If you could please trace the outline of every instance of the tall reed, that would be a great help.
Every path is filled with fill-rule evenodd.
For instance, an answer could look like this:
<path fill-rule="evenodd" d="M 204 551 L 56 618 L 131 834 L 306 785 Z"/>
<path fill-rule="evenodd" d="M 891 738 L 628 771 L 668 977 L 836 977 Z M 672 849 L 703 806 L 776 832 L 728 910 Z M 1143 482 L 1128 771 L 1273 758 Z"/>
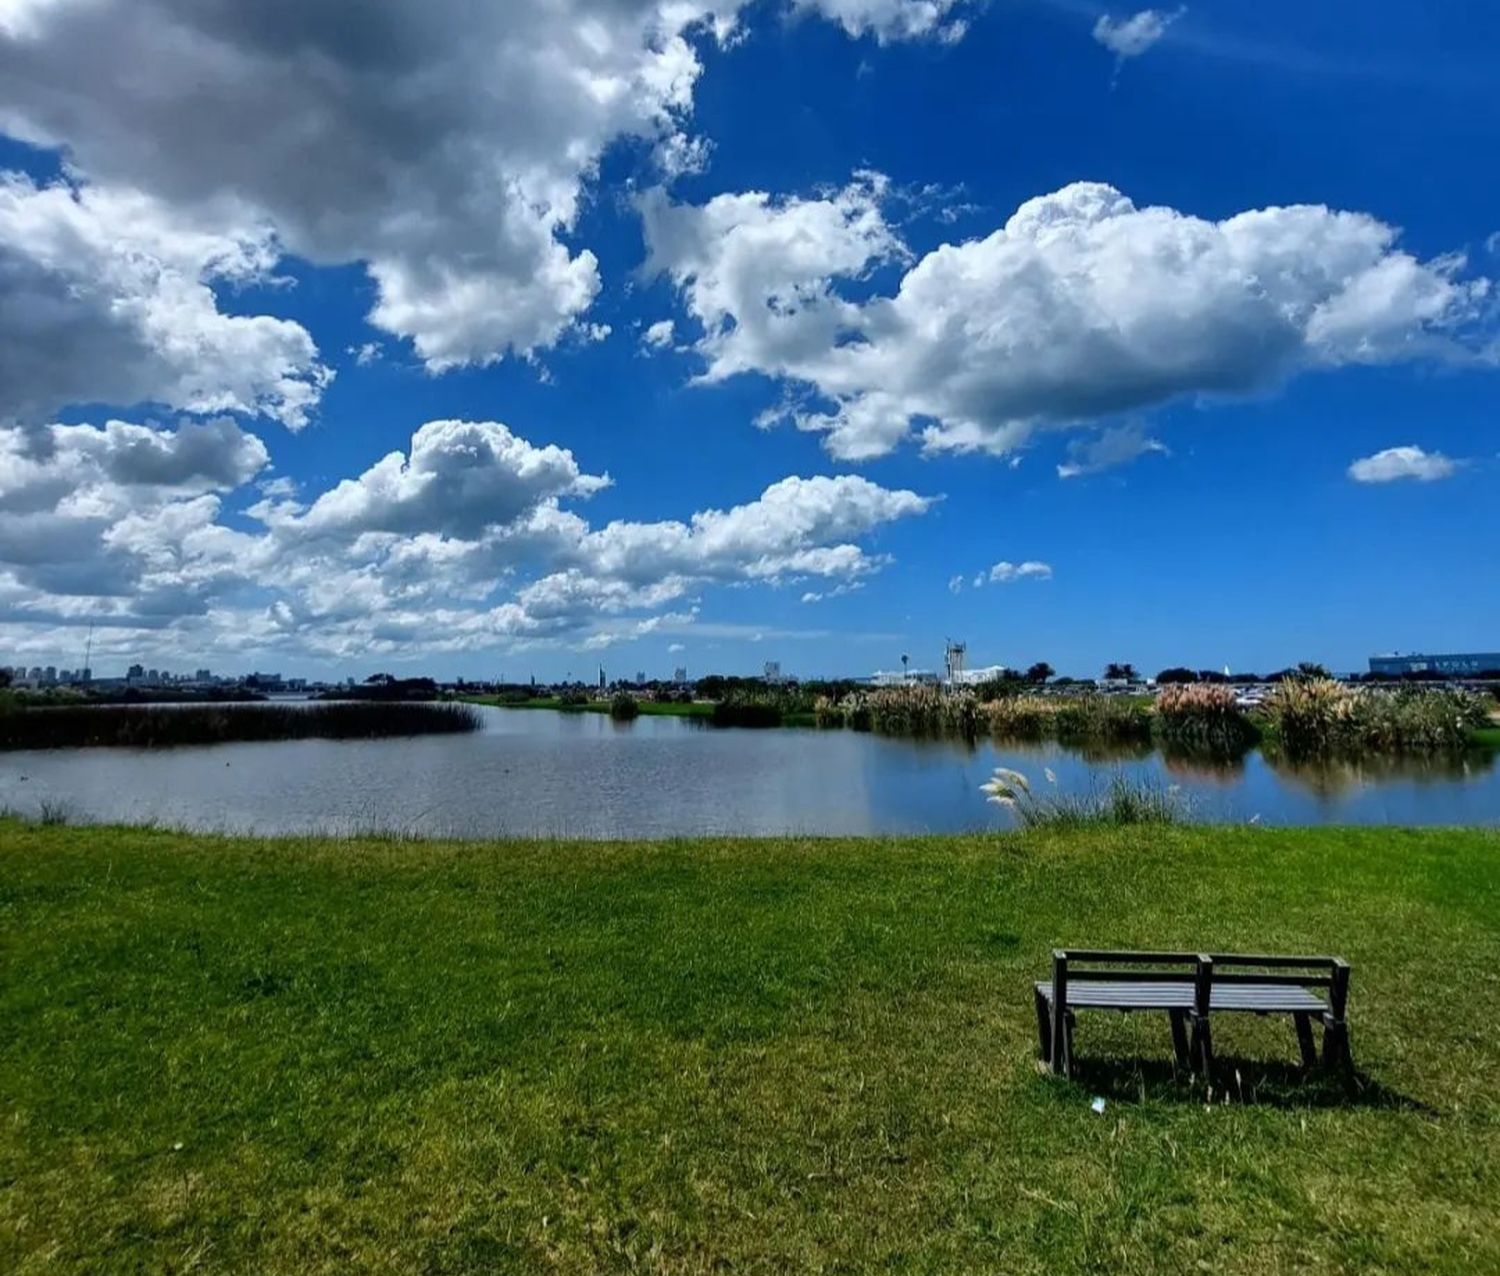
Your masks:
<path fill-rule="evenodd" d="M 1311 756 L 1342 751 L 1433 752 L 1462 749 L 1488 718 L 1484 699 L 1466 691 L 1434 688 L 1412 688 L 1393 691 L 1350 687 L 1330 679 L 1286 679 L 1266 700 L 1263 711 L 1279 745 L 1292 756 Z"/>
<path fill-rule="evenodd" d="M 158 748 L 171 746 L 314 738 L 357 739 L 477 731 L 483 720 L 476 709 L 464 704 L 397 702 L 367 703 L 315 703 L 303 705 L 196 705 L 178 707 L 102 706 L 24 710 L 0 716 L 0 749 L 40 749 L 101 746 Z"/>
<path fill-rule="evenodd" d="M 1165 745 L 1179 750 L 1208 754 L 1229 755 L 1243 752 L 1259 739 L 1259 731 L 1249 717 L 1237 704 L 1234 690 L 1228 686 L 1199 683 L 1170 685 L 1162 689 L 1155 703 L 1158 731 Z"/>
<path fill-rule="evenodd" d="M 1050 789 L 1038 792 L 1024 773 L 1006 768 L 997 768 L 990 781 L 980 787 L 990 802 L 1009 812 L 1023 829 L 1070 829 L 1148 825 L 1169 825 L 1182 822 L 1186 813 L 1177 787 L 1164 788 L 1150 781 L 1134 781 L 1117 772 L 1105 788 L 1078 796 L 1057 791 L 1057 778 L 1049 769 L 1043 772 Z"/>

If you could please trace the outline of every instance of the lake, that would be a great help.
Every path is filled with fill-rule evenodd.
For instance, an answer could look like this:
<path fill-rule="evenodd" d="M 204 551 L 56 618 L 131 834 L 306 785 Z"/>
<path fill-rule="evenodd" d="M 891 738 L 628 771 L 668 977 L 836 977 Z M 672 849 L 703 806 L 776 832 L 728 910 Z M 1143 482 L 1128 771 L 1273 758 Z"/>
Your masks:
<path fill-rule="evenodd" d="M 651 838 L 716 834 L 885 834 L 965 831 L 1006 826 L 1007 816 L 985 802 L 978 788 L 999 764 L 1021 770 L 1040 786 L 1047 767 L 1067 793 L 1105 787 L 1115 773 L 1179 786 L 1193 818 L 1216 822 L 1500 825 L 1500 773 L 1491 757 L 1397 763 L 1386 760 L 1293 769 L 1252 754 L 1236 767 L 1185 765 L 1152 752 L 1091 756 L 1059 746 L 916 741 L 848 731 L 715 729 L 689 719 L 646 717 L 619 724 L 602 714 L 490 709 L 480 733 L 368 741 L 297 741 L 158 750 L 98 749 L 0 753 L 0 805 L 34 816 L 51 805 L 78 822 L 158 822 L 172 827 L 259 833 L 390 831 L 436 836 L 538 835 L 589 838 Z"/>

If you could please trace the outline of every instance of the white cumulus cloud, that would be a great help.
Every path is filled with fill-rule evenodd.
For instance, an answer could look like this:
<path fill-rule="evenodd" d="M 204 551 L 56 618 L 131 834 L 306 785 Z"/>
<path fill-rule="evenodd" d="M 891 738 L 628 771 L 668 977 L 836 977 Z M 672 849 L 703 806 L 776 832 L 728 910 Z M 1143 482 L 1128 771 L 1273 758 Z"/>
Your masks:
<path fill-rule="evenodd" d="M 0 640 L 17 653 L 71 650 L 70 628 L 97 625 L 101 659 L 149 640 L 157 653 L 285 653 L 333 660 L 368 654 L 492 649 L 539 643 L 594 647 L 696 623 L 702 592 L 713 587 L 806 583 L 822 597 L 853 591 L 890 560 L 865 543 L 885 525 L 926 512 L 932 499 L 853 476 L 788 477 L 741 505 L 700 511 L 683 520 L 590 522 L 566 505 L 583 501 L 608 481 L 584 471 L 566 448 L 531 443 L 499 422 L 433 421 L 416 430 L 409 445 L 304 501 L 285 479 L 259 480 L 270 463 L 265 444 L 227 418 L 170 429 L 115 421 L 99 426 L 0 427 Z M 243 492 L 250 497 L 250 532 L 226 522 L 224 506 Z"/>
<path fill-rule="evenodd" d="M 1050 580 L 1053 575 L 1053 568 L 1045 562 L 1030 560 L 1018 564 L 1002 560 L 989 569 L 988 582 L 994 584 L 1006 584 L 1029 580 Z"/>
<path fill-rule="evenodd" d="M 72 185 L 64 180 L 44 186 L 18 174 L 0 174 L 0 420 L 40 423 L 68 403 L 156 404 L 199 413 L 230 411 L 264 415 L 295 429 L 303 426 L 329 377 L 310 334 L 295 322 L 263 315 L 229 315 L 220 310 L 212 285 L 240 285 L 266 280 L 277 261 L 277 246 L 266 227 L 244 218 L 225 227 L 222 219 L 181 216 L 159 201 L 129 189 Z"/>
<path fill-rule="evenodd" d="M 643 205 L 651 268 L 670 276 L 697 324 L 706 381 L 753 370 L 785 381 L 788 396 L 778 414 L 822 435 L 833 456 L 857 460 L 887 453 L 916 433 L 927 451 L 1013 453 L 1040 428 L 1086 425 L 1190 395 L 1239 395 L 1262 390 L 1306 370 L 1422 359 L 1492 358 L 1495 314 L 1490 280 L 1464 277 L 1465 261 L 1457 254 L 1424 261 L 1397 247 L 1398 231 L 1370 215 L 1312 206 L 1269 207 L 1214 222 L 1166 207 L 1139 207 L 1113 186 L 1083 182 L 1025 202 L 1000 229 L 981 239 L 941 246 L 914 261 L 892 293 L 866 294 L 872 269 L 910 257 L 880 210 L 884 180 L 866 174 L 840 192 L 809 199 L 776 199 L 762 193 L 718 196 L 702 206 L 675 204 L 658 194 Z"/>
<path fill-rule="evenodd" d="M 793 0 L 796 10 L 819 13 L 838 23 L 852 36 L 872 35 L 882 43 L 900 40 L 934 38 L 950 42 L 960 39 L 966 33 L 967 23 L 958 13 L 974 6 L 966 0 Z"/>
<path fill-rule="evenodd" d="M 603 154 L 622 139 L 650 144 L 669 175 L 702 166 L 708 147 L 687 133 L 701 64 L 697 43 L 733 34 L 748 0 L 391 0 L 352 6 L 345 0 L 263 0 L 252 5 L 179 0 L 10 0 L 0 20 L 0 130 L 36 146 L 64 148 L 80 182 L 112 190 L 140 191 L 184 216 L 226 206 L 273 231 L 290 252 L 321 265 L 362 263 L 376 287 L 370 322 L 410 341 L 431 372 L 534 353 L 589 328 L 584 318 L 602 287 L 597 255 L 569 239 Z M 855 32 L 893 38 L 956 35 L 954 0 L 805 0 L 799 5 Z"/>
<path fill-rule="evenodd" d="M 1356 460 L 1348 468 L 1348 475 L 1359 483 L 1384 483 L 1402 480 L 1429 482 L 1448 478 L 1456 472 L 1457 462 L 1438 452 L 1429 453 L 1414 444 L 1388 448 L 1367 457 Z"/>

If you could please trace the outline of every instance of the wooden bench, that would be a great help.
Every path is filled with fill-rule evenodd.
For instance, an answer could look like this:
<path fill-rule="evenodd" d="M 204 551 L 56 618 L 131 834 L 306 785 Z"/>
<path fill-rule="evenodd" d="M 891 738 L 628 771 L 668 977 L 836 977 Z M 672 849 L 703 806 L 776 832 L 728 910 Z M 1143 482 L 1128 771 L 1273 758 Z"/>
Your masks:
<path fill-rule="evenodd" d="M 1313 1020 L 1323 1024 L 1323 1064 L 1342 1067 L 1352 1064 L 1346 1016 L 1350 967 L 1338 957 L 1082 950 L 1054 950 L 1052 980 L 1035 983 L 1035 1002 L 1041 1057 L 1060 1076 L 1072 1073 L 1075 1012 L 1079 1010 L 1164 1011 L 1168 1016 L 1178 1064 L 1208 1073 L 1213 1063 L 1211 1020 L 1214 1013 L 1289 1014 L 1293 1019 L 1304 1065 L 1316 1064 Z"/>

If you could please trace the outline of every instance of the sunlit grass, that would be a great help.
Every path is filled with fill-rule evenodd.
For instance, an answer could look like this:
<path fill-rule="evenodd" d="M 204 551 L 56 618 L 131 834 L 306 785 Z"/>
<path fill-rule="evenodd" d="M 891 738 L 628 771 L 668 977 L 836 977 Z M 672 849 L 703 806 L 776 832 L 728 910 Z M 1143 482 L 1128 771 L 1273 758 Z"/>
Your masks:
<path fill-rule="evenodd" d="M 0 1265 L 4 1273 L 691 1272 L 1474 1272 L 1500 1270 L 1500 1033 L 1500 855 L 1500 838 L 1482 832 L 1154 827 L 955 839 L 696 841 L 650 845 L 219 839 L 141 830 L 45 828 L 8 822 L 0 825 Z M 1224 1067 L 1213 1094 L 1171 1078 L 1166 1027 L 1152 1016 L 1080 1018 L 1081 1082 L 1037 1075 L 1030 986 L 1058 944 L 1338 951 L 1354 962 L 1352 1021 L 1362 1080 L 1349 1092 L 1300 1080 L 1287 1025 L 1250 1018 L 1216 1030 Z"/>

